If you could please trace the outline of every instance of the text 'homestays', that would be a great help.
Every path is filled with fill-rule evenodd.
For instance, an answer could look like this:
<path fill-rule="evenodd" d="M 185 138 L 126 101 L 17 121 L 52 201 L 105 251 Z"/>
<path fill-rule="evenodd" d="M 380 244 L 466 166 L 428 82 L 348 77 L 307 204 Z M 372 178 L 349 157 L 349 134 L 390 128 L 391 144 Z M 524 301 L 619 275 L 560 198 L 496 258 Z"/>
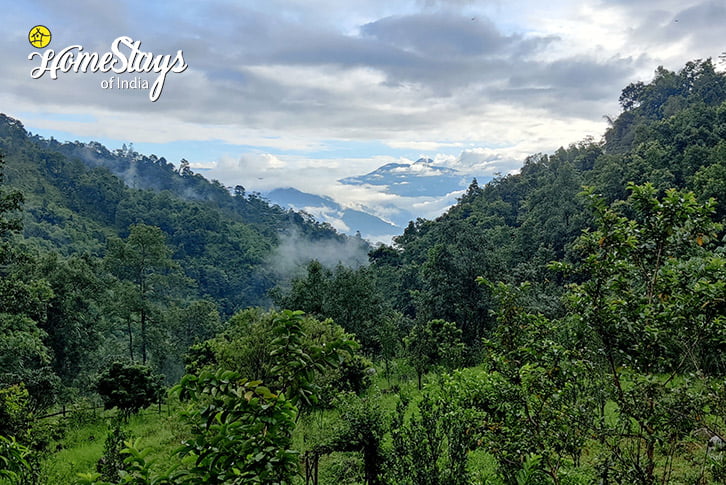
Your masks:
<path fill-rule="evenodd" d="M 148 98 L 154 103 L 162 93 L 167 74 L 171 72 L 178 73 L 185 71 L 188 67 L 184 59 L 182 50 L 178 50 L 175 56 L 169 55 L 158 55 L 140 50 L 141 41 L 135 41 L 127 36 L 122 36 L 115 39 L 111 46 L 110 51 L 102 54 L 84 51 L 81 45 L 72 45 L 64 48 L 56 53 L 53 49 L 47 49 L 42 53 L 33 51 L 28 57 L 29 61 L 39 56 L 41 64 L 31 70 L 31 78 L 38 79 L 48 73 L 52 79 L 57 79 L 59 72 L 66 73 L 71 72 L 113 72 L 117 74 L 128 73 L 159 73 L 151 85 Z"/>

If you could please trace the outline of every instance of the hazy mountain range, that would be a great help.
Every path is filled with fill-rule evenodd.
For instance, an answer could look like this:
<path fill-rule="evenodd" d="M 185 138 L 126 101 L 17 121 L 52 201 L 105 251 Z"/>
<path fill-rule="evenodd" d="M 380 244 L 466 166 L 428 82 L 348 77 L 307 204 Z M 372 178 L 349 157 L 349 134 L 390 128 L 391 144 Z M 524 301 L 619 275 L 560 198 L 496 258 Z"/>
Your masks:
<path fill-rule="evenodd" d="M 422 158 L 412 163 L 388 163 L 364 175 L 347 177 L 337 181 L 342 184 L 353 186 L 369 186 L 391 196 L 387 202 L 372 206 L 360 205 L 356 207 L 345 206 L 327 195 L 319 195 L 301 191 L 292 187 L 283 187 L 274 189 L 264 194 L 270 201 L 284 207 L 306 212 L 322 222 L 327 222 L 340 231 L 351 235 L 359 232 L 364 237 L 372 241 L 389 241 L 392 236 L 400 234 L 409 221 L 422 216 L 424 212 L 416 213 L 415 207 L 440 206 L 442 211 L 451 206 L 471 182 L 472 176 L 451 168 L 437 165 L 433 160 Z M 478 177 L 478 183 L 483 184 L 492 179 L 488 176 Z"/>

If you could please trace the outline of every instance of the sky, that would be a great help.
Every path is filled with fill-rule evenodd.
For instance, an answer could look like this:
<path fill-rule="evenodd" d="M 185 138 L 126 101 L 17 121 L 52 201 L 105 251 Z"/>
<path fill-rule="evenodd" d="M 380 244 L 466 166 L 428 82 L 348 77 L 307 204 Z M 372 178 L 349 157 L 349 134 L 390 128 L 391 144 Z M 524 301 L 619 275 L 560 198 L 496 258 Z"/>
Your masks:
<path fill-rule="evenodd" d="M 541 1 L 467 0 L 362 0 L 174 1 L 0 1 L 4 4 L 0 57 L 0 112 L 21 120 L 30 132 L 64 141 L 100 141 L 113 150 L 131 142 L 137 152 L 161 156 L 176 164 L 185 157 L 194 170 L 230 186 L 240 184 L 255 192 L 290 186 L 309 192 L 328 195 L 350 207 L 411 203 L 408 209 L 430 218 L 443 207 L 423 201 L 401 201 L 375 187 L 342 185 L 337 179 L 364 174 L 386 163 L 414 161 L 423 157 L 475 177 L 516 172 L 526 156 L 539 152 L 547 153 L 589 137 L 599 140 L 607 126 L 606 116 L 617 117 L 619 92 L 630 82 L 651 80 L 658 65 L 677 71 L 689 60 L 719 56 L 725 49 L 726 2 L 695 0 L 560 0 Z M 158 73 L 60 72 L 55 80 L 47 73 L 34 80 L 30 71 L 41 66 L 41 53 L 77 45 L 88 53 L 110 53 L 113 41 L 122 35 L 141 42 L 138 49 L 154 57 L 182 53 L 185 71 L 167 73 L 160 97 L 152 102 L 147 88 L 118 87 L 111 79 L 152 83 Z M 42 49 L 29 45 L 28 32 L 34 25 L 46 25 L 52 33 L 51 44 Z"/>

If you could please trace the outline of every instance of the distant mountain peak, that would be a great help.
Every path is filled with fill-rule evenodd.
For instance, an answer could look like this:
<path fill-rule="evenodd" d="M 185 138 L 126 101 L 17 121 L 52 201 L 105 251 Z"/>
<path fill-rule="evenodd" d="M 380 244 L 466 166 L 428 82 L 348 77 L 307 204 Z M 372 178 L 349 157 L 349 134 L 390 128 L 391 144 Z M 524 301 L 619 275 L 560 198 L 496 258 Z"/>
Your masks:
<path fill-rule="evenodd" d="M 451 168 L 435 165 L 434 161 L 428 158 L 420 158 L 416 162 L 410 163 L 394 162 L 386 164 L 364 175 L 343 178 L 338 182 L 348 185 L 370 185 L 383 187 L 386 192 L 406 197 L 440 197 L 466 188 L 468 180 L 467 176 Z"/>
<path fill-rule="evenodd" d="M 272 202 L 284 207 L 305 211 L 320 221 L 327 222 L 340 231 L 353 236 L 358 232 L 368 239 L 375 240 L 382 238 L 389 239 L 392 235 L 400 233 L 402 228 L 363 210 L 358 210 L 342 206 L 330 197 L 307 193 L 291 187 L 274 189 L 265 195 Z"/>

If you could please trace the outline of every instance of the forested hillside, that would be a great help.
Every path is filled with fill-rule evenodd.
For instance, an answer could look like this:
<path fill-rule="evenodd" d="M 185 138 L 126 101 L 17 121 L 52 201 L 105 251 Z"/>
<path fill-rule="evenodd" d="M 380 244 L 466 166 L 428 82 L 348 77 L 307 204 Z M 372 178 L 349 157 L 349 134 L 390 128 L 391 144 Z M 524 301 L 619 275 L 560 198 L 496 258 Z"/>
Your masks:
<path fill-rule="evenodd" d="M 127 148 L 112 154 L 99 145 L 63 144 L 29 136 L 17 120 L 2 118 L 0 144 L 6 162 L 0 196 L 0 329 L 0 480 L 18 483 L 144 483 L 588 484 L 723 483 L 726 478 L 726 107 L 726 77 L 708 61 L 693 61 L 676 73 L 660 68 L 651 83 L 632 83 L 621 92 L 622 111 L 600 140 L 583 140 L 550 154 L 530 155 L 518 174 L 499 177 L 480 187 L 475 179 L 457 204 L 436 220 L 413 220 L 392 245 L 371 249 L 367 266 L 308 263 L 306 272 L 284 283 L 270 261 L 280 262 L 279 247 L 295 252 L 294 246 L 325 242 L 324 256 L 364 244 L 237 189 L 232 197 L 222 186 L 155 157 L 144 157 Z M 56 407 L 99 397 L 122 419 L 109 425 L 103 450 L 64 438 L 65 421 L 31 419 Z M 161 398 L 168 407 L 168 419 L 155 421 L 168 439 L 153 449 L 128 438 L 130 417 Z M 265 304 L 268 297 L 277 309 L 243 309 Z M 69 422 L 84 424 L 80 410 Z M 163 380 L 174 389 L 160 393 Z M 59 471 L 63 460 L 77 464 Z"/>
<path fill-rule="evenodd" d="M 4 281 L 11 286 L 3 294 L 5 305 L 19 305 L 11 314 L 33 301 L 37 307 L 29 317 L 38 326 L 29 356 L 21 353 L 3 368 L 6 376 L 14 373 L 14 364 L 24 372 L 42 366 L 38 395 L 52 403 L 58 392 L 87 392 L 87 381 L 109 361 L 122 358 L 152 362 L 172 380 L 181 376 L 181 357 L 191 343 L 214 335 L 221 321 L 242 308 L 269 305 L 268 290 L 282 279 L 289 278 L 304 261 L 288 249 L 291 241 L 310 252 L 320 243 L 326 248 L 339 248 L 344 263 L 357 257 L 364 262 L 367 246 L 363 241 L 338 235 L 332 228 L 303 215 L 271 205 L 255 193 L 247 194 L 240 185 L 231 193 L 220 184 L 192 173 L 183 161 L 178 169 L 163 159 L 143 156 L 129 149 L 110 152 L 100 144 L 61 143 L 28 134 L 20 121 L 0 116 L 0 152 L 3 156 L 4 189 L 13 202 L 3 205 L 3 217 L 14 218 L 22 232 L 5 234 Z M 60 387 L 46 384 L 60 377 Z M 9 302 L 10 295 L 17 295 L 18 301 Z M 16 376 L 15 380 L 32 383 Z"/>
<path fill-rule="evenodd" d="M 350 242 L 327 225 L 317 223 L 307 216 L 271 205 L 255 193 L 247 193 L 242 186 L 234 187 L 233 194 L 217 181 L 210 181 L 190 170 L 188 163 L 183 159 L 177 168 L 163 158 L 142 155 L 126 147 L 112 153 L 99 143 L 62 143 L 27 134 L 20 122 L 3 115 L 0 119 L 0 149 L 6 160 L 5 173 L 7 184 L 23 193 L 25 198 L 23 234 L 29 243 L 67 255 L 103 256 L 109 237 L 127 237 L 133 224 L 144 224 L 160 228 L 172 252 L 171 256 L 197 287 L 196 294 L 211 298 L 226 316 L 238 309 L 266 303 L 266 293 L 274 283 L 275 276 L 267 266 L 267 259 L 283 235 L 299 237 L 301 244 L 322 240 L 345 243 Z"/>
<path fill-rule="evenodd" d="M 373 271 L 380 278 L 393 307 L 407 316 L 420 320 L 441 318 L 458 323 L 468 341 L 473 343 L 490 332 L 496 322 L 489 312 L 493 307 L 490 292 L 474 283 L 476 276 L 516 284 L 527 281 L 538 286 L 538 310 L 554 317 L 563 310 L 558 297 L 564 290 L 562 277 L 546 268 L 550 261 L 576 262 L 582 257 L 574 244 L 584 229 L 593 229 L 595 213 L 587 197 L 578 195 L 587 185 L 608 204 L 626 200 L 630 194 L 628 184 L 651 184 L 659 198 L 670 188 L 693 191 L 701 204 L 715 197 L 713 220 L 722 223 L 726 215 L 726 95 L 726 80 L 723 74 L 715 72 L 710 61 L 694 61 L 677 74 L 660 68 L 651 84 L 635 83 L 625 88 L 620 99 L 623 111 L 606 132 L 602 141 L 584 140 L 550 154 L 537 154 L 529 157 L 518 174 L 500 177 L 483 187 L 474 182 L 455 206 L 435 221 L 421 220 L 411 222 L 392 247 L 381 247 L 371 254 Z"/>

